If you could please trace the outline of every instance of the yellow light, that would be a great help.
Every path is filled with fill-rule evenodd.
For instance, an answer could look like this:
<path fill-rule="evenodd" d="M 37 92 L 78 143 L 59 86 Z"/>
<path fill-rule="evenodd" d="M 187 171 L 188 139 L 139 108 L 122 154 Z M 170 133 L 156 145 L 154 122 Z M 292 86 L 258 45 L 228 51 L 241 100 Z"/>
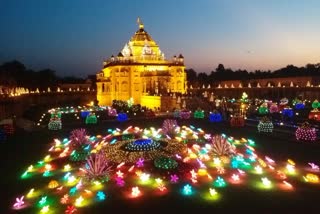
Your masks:
<path fill-rule="evenodd" d="M 209 188 L 209 192 L 211 196 L 213 196 L 217 195 L 217 191 L 213 188 Z"/>
<path fill-rule="evenodd" d="M 316 174 L 308 173 L 304 178 L 307 182 L 314 183 L 318 183 L 319 182 L 319 178 Z"/>
<path fill-rule="evenodd" d="M 44 159 L 45 162 L 49 162 L 51 157 L 50 155 L 47 155 Z"/>
<path fill-rule="evenodd" d="M 150 174 L 142 173 L 140 176 L 140 180 L 143 182 L 145 182 L 149 180 Z"/>
<path fill-rule="evenodd" d="M 258 174 L 262 174 L 262 172 L 263 172 L 261 167 L 260 166 L 257 166 L 256 165 L 255 170 Z"/>
<path fill-rule="evenodd" d="M 101 182 L 97 181 L 92 182 L 97 186 L 101 185 Z"/>
<path fill-rule="evenodd" d="M 261 178 L 263 185 L 269 187 L 271 186 L 271 182 L 268 178 L 264 177 L 265 178 Z"/>
<path fill-rule="evenodd" d="M 64 171 L 69 171 L 71 168 L 72 167 L 68 164 L 64 166 Z"/>
<path fill-rule="evenodd" d="M 287 164 L 286 168 L 289 174 L 290 173 L 292 173 L 290 174 L 295 173 L 295 166 L 290 164 Z"/>
<path fill-rule="evenodd" d="M 68 183 L 70 184 L 76 181 L 76 178 L 73 176 L 69 176 L 68 179 Z"/>
<path fill-rule="evenodd" d="M 27 170 L 29 172 L 31 172 L 33 169 L 33 165 L 30 165 Z"/>
<path fill-rule="evenodd" d="M 289 159 L 288 158 L 288 163 L 294 166 L 295 166 L 295 162 L 293 160 Z"/>
<path fill-rule="evenodd" d="M 28 199 L 29 198 L 33 196 L 34 192 L 34 188 L 32 188 L 27 194 Z"/>
<path fill-rule="evenodd" d="M 216 158 L 218 157 L 214 158 L 214 165 L 219 166 L 220 166 L 221 162 L 220 158 Z"/>
<path fill-rule="evenodd" d="M 50 164 L 46 164 L 45 167 L 46 170 L 49 171 L 53 168 L 52 167 Z"/>
<path fill-rule="evenodd" d="M 45 206 L 41 209 L 41 211 L 39 212 L 44 213 L 48 213 L 50 209 L 49 206 L 49 205 Z"/>
<path fill-rule="evenodd" d="M 201 167 L 198 171 L 198 175 L 203 176 L 207 175 L 207 170 L 202 168 Z"/>
<path fill-rule="evenodd" d="M 77 206 L 81 206 L 81 205 L 83 201 L 84 200 L 82 196 L 81 196 L 77 198 L 75 202 L 76 207 Z"/>
<path fill-rule="evenodd" d="M 158 185 L 163 183 L 163 180 L 160 178 L 156 178 L 155 180 Z"/>

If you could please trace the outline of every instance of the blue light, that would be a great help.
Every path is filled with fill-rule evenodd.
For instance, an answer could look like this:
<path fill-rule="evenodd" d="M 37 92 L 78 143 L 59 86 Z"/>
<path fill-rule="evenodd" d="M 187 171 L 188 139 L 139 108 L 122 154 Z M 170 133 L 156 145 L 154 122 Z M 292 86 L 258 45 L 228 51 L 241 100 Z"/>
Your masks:
<path fill-rule="evenodd" d="M 106 194 L 102 191 L 98 191 L 96 197 L 97 195 L 98 200 L 103 201 L 101 200 L 105 200 L 106 196 Z"/>
<path fill-rule="evenodd" d="M 209 116 L 209 121 L 212 122 L 221 122 L 222 120 L 222 115 L 219 113 L 211 113 Z"/>
<path fill-rule="evenodd" d="M 186 184 L 183 188 L 182 193 L 185 195 L 191 195 L 193 191 L 192 188 L 192 186 L 188 184 Z"/>
<path fill-rule="evenodd" d="M 134 143 L 134 144 L 138 145 L 142 145 L 142 146 L 146 145 L 150 145 L 152 143 L 152 139 L 137 139 L 139 140 L 135 140 Z"/>

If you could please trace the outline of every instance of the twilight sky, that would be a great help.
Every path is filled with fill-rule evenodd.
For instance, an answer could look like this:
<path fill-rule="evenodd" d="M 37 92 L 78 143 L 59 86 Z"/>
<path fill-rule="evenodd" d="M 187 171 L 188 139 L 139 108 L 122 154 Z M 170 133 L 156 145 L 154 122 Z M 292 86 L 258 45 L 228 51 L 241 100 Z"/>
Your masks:
<path fill-rule="evenodd" d="M 33 69 L 50 68 L 56 70 L 58 75 L 76 75 L 84 77 L 89 74 L 94 74 L 101 69 L 103 59 L 108 58 L 113 54 L 117 54 L 138 28 L 136 21 L 139 16 L 143 22 L 146 30 L 160 46 L 167 58 L 180 53 L 184 55 L 187 68 L 193 68 L 198 72 L 209 72 L 217 67 L 218 63 L 223 63 L 225 67 L 246 69 L 250 71 L 255 69 L 272 70 L 291 64 L 302 66 L 308 63 L 320 63 L 320 0 L 314 0 L 217 0 L 107 0 L 3 0 L 0 4 L 0 63 L 11 60 L 16 59 Z"/>

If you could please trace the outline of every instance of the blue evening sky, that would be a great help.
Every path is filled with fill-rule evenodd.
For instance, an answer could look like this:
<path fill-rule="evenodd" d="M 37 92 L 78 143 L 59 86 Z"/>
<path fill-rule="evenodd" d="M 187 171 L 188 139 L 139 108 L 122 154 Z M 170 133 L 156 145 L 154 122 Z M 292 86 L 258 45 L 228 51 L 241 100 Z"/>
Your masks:
<path fill-rule="evenodd" d="M 256 69 L 273 70 L 291 64 L 302 66 L 308 63 L 320 63 L 320 1 L 316 0 L 200 0 L 113 0 L 2 0 L 0 4 L 0 63 L 11 60 L 16 59 L 33 69 L 50 68 L 56 70 L 58 75 L 78 75 L 84 77 L 89 74 L 94 74 L 101 69 L 103 60 L 119 52 L 138 28 L 136 21 L 139 16 L 142 20 L 146 29 L 160 46 L 166 57 L 170 58 L 174 55 L 182 53 L 185 57 L 187 68 L 193 68 L 198 72 L 209 72 L 217 67 L 218 63 L 223 63 L 225 67 L 247 69 L 251 71 Z"/>

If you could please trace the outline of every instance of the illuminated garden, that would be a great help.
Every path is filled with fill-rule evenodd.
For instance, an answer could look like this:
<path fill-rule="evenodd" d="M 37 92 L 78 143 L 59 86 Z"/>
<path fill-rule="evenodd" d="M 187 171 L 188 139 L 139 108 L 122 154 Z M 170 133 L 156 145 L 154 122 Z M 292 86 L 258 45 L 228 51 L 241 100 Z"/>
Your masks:
<path fill-rule="evenodd" d="M 320 185 L 320 74 L 319 51 L 314 44 L 319 44 L 319 30 L 316 22 L 320 5 L 282 1 L 262 3 L 230 1 L 167 1 L 118 1 L 84 2 L 34 1 L 4 2 L 2 27 L 6 32 L 1 34 L 0 73 L 0 140 L 1 198 L 0 214 L 17 213 L 23 214 L 128 213 L 171 213 L 307 213 L 319 213 Z"/>
<path fill-rule="evenodd" d="M 35 213 L 82 213 L 90 211 L 91 207 L 96 208 L 104 204 L 113 203 L 117 201 L 130 201 L 157 200 L 171 195 L 188 200 L 195 200 L 202 204 L 212 205 L 222 203 L 226 195 L 230 195 L 229 189 L 240 192 L 244 189 L 261 192 L 262 194 L 283 193 L 282 197 L 288 197 L 301 188 L 319 191 L 319 162 L 299 162 L 290 158 L 290 154 L 282 154 L 283 159 L 275 159 L 272 154 L 265 154 L 259 151 L 259 141 L 242 137 L 234 137 L 214 131 L 208 132 L 187 122 L 173 119 L 161 119 L 157 120 L 158 128 L 122 124 L 122 128 L 109 128 L 97 135 L 90 135 L 86 129 L 82 128 L 74 129 L 63 137 L 50 139 L 46 147 L 47 152 L 40 155 L 38 160 L 25 167 L 19 178 L 19 182 L 25 182 L 30 185 L 15 196 L 11 209 L 18 212 Z"/>

